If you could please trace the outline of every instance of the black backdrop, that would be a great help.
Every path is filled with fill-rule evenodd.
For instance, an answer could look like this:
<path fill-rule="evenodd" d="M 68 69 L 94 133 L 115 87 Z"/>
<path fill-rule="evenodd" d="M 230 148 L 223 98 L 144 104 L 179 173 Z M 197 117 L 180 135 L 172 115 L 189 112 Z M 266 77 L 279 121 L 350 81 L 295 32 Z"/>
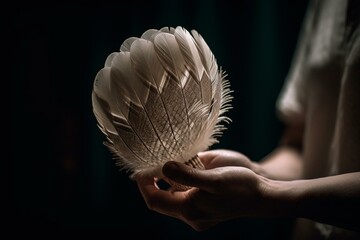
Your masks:
<path fill-rule="evenodd" d="M 122 239 L 130 235 L 161 239 L 228 239 L 232 238 L 251 239 L 284 239 L 289 235 L 290 219 L 240 219 L 227 222 L 199 234 L 183 223 L 148 210 L 134 182 L 130 181 L 125 172 L 119 172 L 109 152 L 102 144 L 104 138 L 97 126 L 92 112 L 91 99 L 92 84 L 97 71 L 102 67 L 108 54 L 118 50 L 123 40 L 131 36 L 139 36 L 147 29 L 181 25 L 189 30 L 196 29 L 205 39 L 217 58 L 219 64 L 227 72 L 231 87 L 234 91 L 233 109 L 227 114 L 233 121 L 213 148 L 228 148 L 243 152 L 256 162 L 275 147 L 279 139 L 282 126 L 275 115 L 275 102 L 289 68 L 306 7 L 308 1 L 275 0 L 205 1 L 175 0 L 159 1 L 133 1 L 97 4 L 82 2 L 74 3 L 18 4 L 11 8 L 11 83 L 15 97 L 11 99 L 11 221 L 12 233 L 53 238 L 60 235 L 86 237 L 97 234 Z"/>

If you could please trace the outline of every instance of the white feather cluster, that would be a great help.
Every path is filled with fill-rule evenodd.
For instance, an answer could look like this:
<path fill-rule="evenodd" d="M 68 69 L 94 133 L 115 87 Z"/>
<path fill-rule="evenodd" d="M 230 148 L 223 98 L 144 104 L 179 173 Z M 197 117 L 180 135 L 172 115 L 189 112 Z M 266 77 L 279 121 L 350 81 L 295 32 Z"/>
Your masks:
<path fill-rule="evenodd" d="M 165 27 L 159 30 L 153 29 L 147 30 L 140 38 L 132 37 L 125 40 L 120 48 L 120 52 L 111 53 L 106 60 L 105 65 L 97 74 L 94 82 L 92 96 L 93 110 L 101 130 L 105 134 L 107 139 L 105 143 L 117 157 L 117 162 L 122 169 L 137 171 L 152 169 L 153 175 L 160 175 L 163 164 L 169 160 L 185 162 L 196 156 L 198 152 L 203 151 L 216 142 L 224 127 L 221 122 L 231 120 L 223 115 L 230 107 L 231 98 L 228 81 L 224 79 L 224 74 L 218 67 L 215 57 L 202 37 L 194 30 L 190 32 L 179 26 L 175 28 Z"/>

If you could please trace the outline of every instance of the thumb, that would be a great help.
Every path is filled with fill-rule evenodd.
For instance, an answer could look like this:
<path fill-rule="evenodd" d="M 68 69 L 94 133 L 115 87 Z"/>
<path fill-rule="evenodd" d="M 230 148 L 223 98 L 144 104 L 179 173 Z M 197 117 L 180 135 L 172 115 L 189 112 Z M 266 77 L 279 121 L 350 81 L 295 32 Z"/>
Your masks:
<path fill-rule="evenodd" d="M 170 161 L 165 163 L 162 169 L 164 175 L 171 180 L 180 184 L 187 186 L 195 187 L 211 192 L 212 180 L 210 174 L 209 176 L 210 171 L 206 170 L 198 169 L 190 167 L 185 164 L 173 161 Z"/>

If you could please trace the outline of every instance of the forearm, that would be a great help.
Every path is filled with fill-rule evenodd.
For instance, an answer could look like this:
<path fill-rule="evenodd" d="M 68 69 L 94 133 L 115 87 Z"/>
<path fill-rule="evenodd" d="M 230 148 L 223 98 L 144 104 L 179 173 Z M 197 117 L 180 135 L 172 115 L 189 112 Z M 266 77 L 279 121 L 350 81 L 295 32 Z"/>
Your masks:
<path fill-rule="evenodd" d="M 302 157 L 300 152 L 295 148 L 288 146 L 281 146 L 268 155 L 257 164 L 255 166 L 253 170 L 257 173 L 263 176 L 271 179 L 282 180 L 293 180 L 300 179 L 302 174 Z"/>
<path fill-rule="evenodd" d="M 275 214 L 279 214 L 289 217 L 305 218 L 320 222 L 354 230 L 360 231 L 360 225 L 359 216 L 355 214 L 360 213 L 360 172 L 346 174 L 309 180 L 283 181 L 265 180 L 263 185 L 264 195 L 271 204 L 271 211 Z"/>
<path fill-rule="evenodd" d="M 278 180 L 294 180 L 302 178 L 302 168 L 303 164 L 302 157 L 302 145 L 304 128 L 304 124 L 287 124 L 285 128 L 284 127 L 284 132 L 281 138 L 279 147 L 269 154 L 263 159 L 254 167 L 253 171 L 267 178 Z"/>

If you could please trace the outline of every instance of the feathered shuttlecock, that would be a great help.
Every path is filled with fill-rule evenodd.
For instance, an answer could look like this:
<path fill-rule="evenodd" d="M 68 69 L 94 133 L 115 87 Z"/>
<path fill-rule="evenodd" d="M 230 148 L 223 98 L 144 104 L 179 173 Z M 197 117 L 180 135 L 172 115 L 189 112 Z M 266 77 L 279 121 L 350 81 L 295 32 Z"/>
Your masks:
<path fill-rule="evenodd" d="M 133 172 L 145 171 L 155 177 L 162 177 L 161 169 L 164 163 L 171 160 L 185 163 L 194 167 L 204 168 L 196 154 L 217 142 L 216 138 L 220 135 L 224 127 L 221 123 L 230 119 L 223 115 L 230 107 L 229 103 L 231 99 L 228 81 L 224 79 L 224 73 L 218 66 L 214 55 L 202 37 L 194 30 L 190 32 L 179 26 L 175 28 L 165 27 L 159 30 L 153 29 L 147 30 L 140 38 L 132 37 L 125 40 L 120 48 L 120 52 L 111 53 L 107 58 L 104 67 L 97 74 L 94 83 L 92 95 L 93 110 L 101 130 L 106 136 L 107 140 L 105 143 L 118 158 L 117 164 L 122 168 Z"/>

